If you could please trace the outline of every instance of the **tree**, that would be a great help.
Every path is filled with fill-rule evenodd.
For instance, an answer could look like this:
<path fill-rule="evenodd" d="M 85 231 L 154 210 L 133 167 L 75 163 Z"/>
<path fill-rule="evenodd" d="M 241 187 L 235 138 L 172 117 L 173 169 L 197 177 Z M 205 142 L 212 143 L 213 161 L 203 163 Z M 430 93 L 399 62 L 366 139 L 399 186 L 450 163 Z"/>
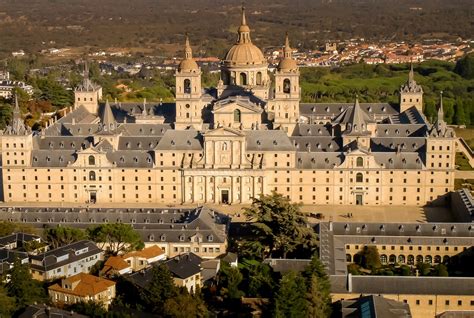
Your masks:
<path fill-rule="evenodd" d="M 66 306 L 66 310 L 77 312 L 77 313 L 91 317 L 105 317 L 107 313 L 102 304 L 94 301 L 92 300 L 86 301 L 88 302 L 83 301 Z"/>
<path fill-rule="evenodd" d="M 251 224 L 256 239 L 264 245 L 268 246 L 269 250 L 265 256 L 281 256 L 286 259 L 288 253 L 295 251 L 298 248 L 303 248 L 307 250 L 313 250 L 316 246 L 316 235 L 313 229 L 308 227 L 306 218 L 300 210 L 300 204 L 291 203 L 289 199 L 277 193 L 273 192 L 269 195 L 264 195 L 259 198 L 254 198 L 251 207 L 244 210 L 245 215 L 249 221 L 255 221 Z"/>
<path fill-rule="evenodd" d="M 467 79 L 474 79 L 474 54 L 471 53 L 458 60 L 454 69 L 454 72 Z"/>
<path fill-rule="evenodd" d="M 17 223 L 6 221 L 0 221 L 0 236 L 6 236 L 16 232 L 22 232 L 32 234 L 37 234 L 37 230 L 30 225 L 27 224 Z"/>
<path fill-rule="evenodd" d="M 199 291 L 192 295 L 188 293 L 187 289 L 181 288 L 177 296 L 167 299 L 164 304 L 164 315 L 168 317 L 181 318 L 194 317 L 203 318 L 208 316 L 208 311 Z"/>
<path fill-rule="evenodd" d="M 308 288 L 307 298 L 308 300 L 308 317 L 319 317 L 330 316 L 331 310 L 330 281 L 325 269 L 318 256 L 314 255 L 311 260 L 310 264 L 308 265 L 303 273 L 303 277 L 305 277 Z"/>
<path fill-rule="evenodd" d="M 247 281 L 247 295 L 250 297 L 271 297 L 274 289 L 275 282 L 274 281 L 272 268 L 267 264 L 255 261 L 251 261 L 253 262 L 241 263 L 245 265 Z"/>
<path fill-rule="evenodd" d="M 223 262 L 220 269 L 219 276 L 219 284 L 221 288 L 221 294 L 225 297 L 231 299 L 239 299 L 245 294 L 238 288 L 243 279 L 243 275 L 240 272 L 238 268 L 232 267 L 228 263 Z"/>
<path fill-rule="evenodd" d="M 465 125 L 466 123 L 466 118 L 464 110 L 464 107 L 462 99 L 459 98 L 456 100 L 455 109 L 454 123 L 458 125 Z"/>
<path fill-rule="evenodd" d="M 434 268 L 433 276 L 448 277 L 449 275 L 449 273 L 447 268 L 446 265 L 442 264 L 437 264 Z"/>
<path fill-rule="evenodd" d="M 7 292 L 3 286 L 0 286 L 0 317 L 11 317 L 13 312 L 14 312 L 16 306 L 15 302 L 15 298 L 8 296 Z"/>
<path fill-rule="evenodd" d="M 416 264 L 416 268 L 418 271 L 419 275 L 423 276 L 427 276 L 430 274 L 431 270 L 431 265 L 427 263 L 421 262 Z"/>
<path fill-rule="evenodd" d="M 45 228 L 44 233 L 45 240 L 55 248 L 73 243 L 74 242 L 82 240 L 87 239 L 86 233 L 81 229 L 73 228 L 65 226 L 58 226 L 54 228 Z"/>
<path fill-rule="evenodd" d="M 119 253 L 141 249 L 145 246 L 139 234 L 130 224 L 116 223 L 106 223 L 90 227 L 87 229 L 87 233 L 90 239 L 101 245 L 102 249 L 106 248 L 111 254 L 116 255 Z"/>
<path fill-rule="evenodd" d="M 276 294 L 274 306 L 274 317 L 279 318 L 295 318 L 306 317 L 308 308 L 306 298 L 306 287 L 304 278 L 299 274 L 295 272 L 289 272 L 281 277 L 279 289 Z"/>
<path fill-rule="evenodd" d="M 360 262 L 358 263 L 364 268 L 369 269 L 373 271 L 381 267 L 380 257 L 376 246 L 364 246 L 362 250 L 358 253 Z"/>
<path fill-rule="evenodd" d="M 171 298 L 176 296 L 178 292 L 173 280 L 172 276 L 170 272 L 165 264 L 161 264 L 157 266 L 153 266 L 152 271 L 152 279 L 147 286 L 146 290 L 141 290 L 142 298 L 147 309 L 154 313 L 162 313 L 164 309 L 164 305 L 166 301 Z"/>
<path fill-rule="evenodd" d="M 28 264 L 21 264 L 17 258 L 14 262 L 13 268 L 9 271 L 10 277 L 10 281 L 6 284 L 7 292 L 8 296 L 13 297 L 16 301 L 16 308 L 17 310 L 25 308 L 27 305 L 32 304 L 36 302 L 44 302 L 47 298 L 44 291 L 39 282 L 33 279 L 30 273 Z"/>

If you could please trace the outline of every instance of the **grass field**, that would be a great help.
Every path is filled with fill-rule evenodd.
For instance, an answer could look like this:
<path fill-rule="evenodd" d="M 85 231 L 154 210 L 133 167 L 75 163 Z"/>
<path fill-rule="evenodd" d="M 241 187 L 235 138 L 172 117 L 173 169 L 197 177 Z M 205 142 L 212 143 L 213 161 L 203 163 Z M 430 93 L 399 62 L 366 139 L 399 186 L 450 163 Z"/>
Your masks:
<path fill-rule="evenodd" d="M 458 167 L 458 170 L 465 171 L 473 170 L 474 169 L 470 166 L 469 162 L 463 153 L 456 153 L 455 163 Z"/>
<path fill-rule="evenodd" d="M 468 128 L 463 129 L 457 128 L 455 128 L 456 136 L 463 138 L 474 151 L 474 127 L 470 127 Z"/>

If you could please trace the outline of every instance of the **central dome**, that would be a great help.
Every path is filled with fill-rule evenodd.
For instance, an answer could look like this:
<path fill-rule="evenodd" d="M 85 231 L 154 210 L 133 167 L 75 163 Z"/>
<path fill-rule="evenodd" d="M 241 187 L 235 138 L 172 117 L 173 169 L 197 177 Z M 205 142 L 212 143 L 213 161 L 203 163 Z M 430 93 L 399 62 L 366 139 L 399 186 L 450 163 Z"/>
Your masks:
<path fill-rule="evenodd" d="M 238 43 L 231 47 L 227 53 L 225 58 L 225 62 L 234 65 L 260 65 L 266 62 L 265 58 L 261 50 L 256 46 L 250 42 L 245 43 Z"/>
<path fill-rule="evenodd" d="M 266 63 L 265 57 L 260 49 L 252 43 L 250 36 L 250 29 L 246 22 L 245 13 L 244 7 L 242 9 L 242 13 L 241 24 L 238 30 L 238 38 L 237 43 L 233 45 L 227 53 L 224 61 L 226 65 L 235 66 L 262 65 Z"/>

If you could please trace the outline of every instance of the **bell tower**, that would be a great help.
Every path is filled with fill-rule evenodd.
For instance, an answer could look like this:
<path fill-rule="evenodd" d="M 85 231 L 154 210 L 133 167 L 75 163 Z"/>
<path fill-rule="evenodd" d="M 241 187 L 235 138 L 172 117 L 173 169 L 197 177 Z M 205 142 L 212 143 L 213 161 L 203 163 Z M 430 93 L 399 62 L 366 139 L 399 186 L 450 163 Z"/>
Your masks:
<path fill-rule="evenodd" d="M 185 129 L 189 127 L 193 127 L 196 129 L 201 129 L 203 118 L 202 119 L 203 104 L 201 100 L 202 95 L 201 80 L 201 70 L 195 61 L 192 56 L 192 49 L 190 45 L 188 36 L 186 36 L 185 49 L 185 57 L 181 62 L 175 75 L 176 79 L 176 118 L 175 129 Z"/>
<path fill-rule="evenodd" d="M 74 105 L 75 107 L 84 106 L 91 114 L 98 115 L 99 102 L 102 97 L 102 87 L 92 82 L 89 78 L 89 70 L 87 61 L 86 60 L 84 69 L 83 82 L 75 89 L 74 94 L 75 101 Z"/>
<path fill-rule="evenodd" d="M 299 107 L 300 97 L 299 70 L 295 60 L 292 57 L 292 48 L 290 47 L 288 34 L 286 34 L 284 50 L 283 48 L 284 55 L 275 73 L 275 92 L 273 101 L 270 104 L 270 111 L 274 113 L 274 127 L 276 128 L 280 127 L 290 135 L 291 135 L 299 119 Z"/>

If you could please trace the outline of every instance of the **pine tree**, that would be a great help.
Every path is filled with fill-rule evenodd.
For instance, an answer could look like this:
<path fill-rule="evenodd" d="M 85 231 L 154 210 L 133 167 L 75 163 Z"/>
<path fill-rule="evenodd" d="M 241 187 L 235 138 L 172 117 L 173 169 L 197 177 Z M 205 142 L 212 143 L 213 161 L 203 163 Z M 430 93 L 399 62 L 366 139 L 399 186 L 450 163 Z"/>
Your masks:
<path fill-rule="evenodd" d="M 7 292 L 3 286 L 0 286 L 0 317 L 11 317 L 12 314 L 15 309 L 16 306 L 14 298 L 7 295 Z"/>
<path fill-rule="evenodd" d="M 12 297 L 16 299 L 16 309 L 18 310 L 24 308 L 28 305 L 37 302 L 42 302 L 46 300 L 45 292 L 38 282 L 33 279 L 31 275 L 29 270 L 29 266 L 25 264 L 21 264 L 17 258 L 14 263 L 13 267 L 9 273 L 10 275 L 10 281 L 6 284 L 8 296 Z"/>
<path fill-rule="evenodd" d="M 148 285 L 146 290 L 142 291 L 142 298 L 145 304 L 150 311 L 158 314 L 163 312 L 165 302 L 172 297 L 176 297 L 177 293 L 177 288 L 174 284 L 172 276 L 166 265 L 162 264 L 152 267 L 152 279 Z"/>
<path fill-rule="evenodd" d="M 306 286 L 304 278 L 301 275 L 294 272 L 290 272 L 285 274 L 280 281 L 280 286 L 275 297 L 274 310 L 274 317 L 279 318 L 296 318 L 307 317 L 308 304 L 306 298 Z"/>
<path fill-rule="evenodd" d="M 462 99 L 459 98 L 456 100 L 455 109 L 454 123 L 458 125 L 465 125 L 466 123 L 466 119 L 464 109 L 464 105 Z"/>
<path fill-rule="evenodd" d="M 308 287 L 308 317 L 326 317 L 330 316 L 331 310 L 331 306 L 330 285 L 329 278 L 324 267 L 319 258 L 315 255 L 303 273 L 303 275 L 306 279 L 306 283 Z"/>

